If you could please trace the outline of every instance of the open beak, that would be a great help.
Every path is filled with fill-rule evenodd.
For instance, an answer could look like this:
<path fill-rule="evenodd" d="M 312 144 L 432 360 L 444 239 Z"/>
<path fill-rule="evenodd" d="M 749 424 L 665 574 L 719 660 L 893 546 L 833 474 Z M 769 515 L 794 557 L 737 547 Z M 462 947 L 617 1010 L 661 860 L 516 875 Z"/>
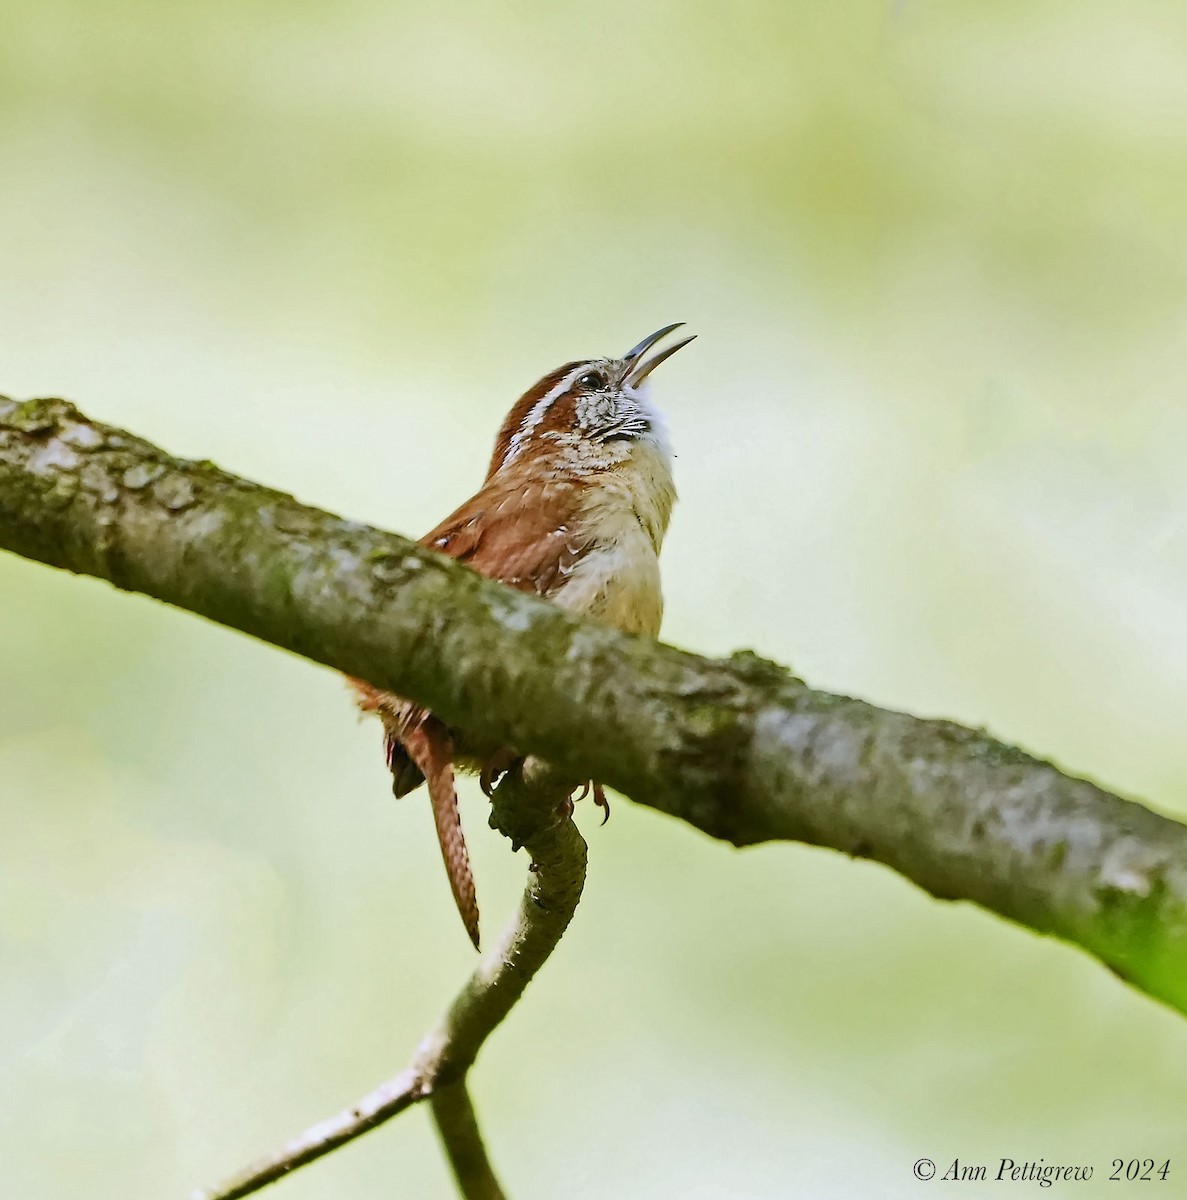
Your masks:
<path fill-rule="evenodd" d="M 622 381 L 625 386 L 637 386 L 659 365 L 693 340 L 696 335 L 689 336 L 673 344 L 649 358 L 645 358 L 646 353 L 659 341 L 674 330 L 682 326 L 684 322 L 678 322 L 663 328 L 647 337 L 624 356 L 626 367 Z"/>

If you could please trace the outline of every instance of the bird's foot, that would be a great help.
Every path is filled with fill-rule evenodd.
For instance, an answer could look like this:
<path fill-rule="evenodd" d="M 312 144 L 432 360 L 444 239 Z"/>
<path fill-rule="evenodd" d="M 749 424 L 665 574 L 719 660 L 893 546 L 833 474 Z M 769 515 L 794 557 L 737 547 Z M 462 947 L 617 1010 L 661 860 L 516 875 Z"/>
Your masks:
<path fill-rule="evenodd" d="M 570 812 L 571 813 L 573 801 L 584 800 L 592 791 L 595 804 L 604 811 L 604 815 L 601 824 L 605 824 L 610 814 L 610 805 L 602 785 L 592 781 L 586 781 L 581 787 L 580 794 L 569 798 Z"/>
<path fill-rule="evenodd" d="M 483 765 L 480 775 L 480 786 L 483 792 L 488 798 L 492 797 L 496 786 L 504 774 L 522 759 L 508 748 L 502 748 L 494 753 Z"/>
<path fill-rule="evenodd" d="M 594 803 L 603 810 L 603 818 L 601 824 L 603 825 L 609 820 L 610 814 L 610 805 L 602 785 L 595 783 L 592 786 Z"/>

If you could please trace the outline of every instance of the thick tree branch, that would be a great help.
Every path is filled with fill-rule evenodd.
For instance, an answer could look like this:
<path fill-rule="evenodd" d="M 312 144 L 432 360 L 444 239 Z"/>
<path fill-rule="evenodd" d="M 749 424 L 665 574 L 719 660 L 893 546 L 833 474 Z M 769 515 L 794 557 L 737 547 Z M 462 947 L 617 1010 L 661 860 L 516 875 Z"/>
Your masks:
<path fill-rule="evenodd" d="M 450 721 L 500 743 L 539 754 L 576 779 L 593 777 L 738 846 L 768 839 L 799 840 L 884 862 L 939 898 L 971 900 L 1011 919 L 1085 947 L 1138 987 L 1187 1012 L 1187 828 L 970 729 L 875 708 L 860 701 L 814 691 L 782 669 L 746 653 L 719 662 L 578 621 L 553 606 L 492 583 L 397 536 L 348 522 L 200 463 L 182 462 L 125 433 L 88 420 L 63 401 L 0 402 L 0 547 L 167 601 L 425 703 Z"/>
<path fill-rule="evenodd" d="M 486 1155 L 466 1086 L 466 1076 L 485 1040 L 504 1019 L 561 939 L 579 902 L 586 874 L 586 845 L 569 815 L 558 814 L 557 805 L 572 789 L 572 781 L 530 758 L 525 769 L 506 775 L 493 796 L 491 823 L 518 843 L 522 841 L 531 857 L 528 883 L 515 916 L 494 947 L 488 950 L 442 1020 L 422 1041 L 409 1067 L 345 1110 L 317 1125 L 216 1187 L 195 1193 L 192 1200 L 239 1200 L 361 1136 L 420 1101 L 429 1099 L 438 1130 L 463 1200 L 503 1200 L 503 1194 Z"/>

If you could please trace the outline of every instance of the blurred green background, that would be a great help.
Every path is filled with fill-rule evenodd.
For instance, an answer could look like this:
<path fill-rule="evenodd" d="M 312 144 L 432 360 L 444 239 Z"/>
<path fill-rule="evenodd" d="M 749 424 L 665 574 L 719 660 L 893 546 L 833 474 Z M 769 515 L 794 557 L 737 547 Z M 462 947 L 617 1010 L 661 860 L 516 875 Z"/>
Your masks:
<path fill-rule="evenodd" d="M 683 319 L 701 338 L 655 377 L 676 441 L 681 499 L 666 552 L 667 639 L 705 653 L 753 646 L 819 685 L 978 725 L 1187 818 L 1187 406 L 1187 8 L 1180 0 L 981 2 L 458 4 L 6 0 L 0 18 L 0 392 L 71 397 L 89 413 L 349 515 L 418 535 L 476 487 L 503 410 L 541 373 L 573 357 L 619 352 L 662 323 Z M 279 1143 L 398 1069 L 473 962 L 446 888 L 425 799 L 391 800 L 378 742 L 331 673 L 145 600 L 4 556 L 0 561 L 0 1195 L 17 1199 L 181 1196 Z M 623 801 L 605 830 L 585 811 L 593 864 L 583 907 L 561 950 L 480 1060 L 474 1087 L 494 1157 L 516 1198 L 963 1196 L 958 1186 L 912 1179 L 915 1158 L 1093 1164 L 1098 1178 L 1046 1196 L 1132 1194 L 1102 1179 L 1113 1156 L 1172 1158 L 1171 1195 L 1187 1176 L 1187 1025 L 1077 954 L 965 906 L 939 905 L 884 869 L 796 846 L 734 851 Z M 451 1196 L 426 1113 L 417 1111 L 276 1189 L 288 1199 Z M 511 909 L 527 865 L 488 830 L 475 788 L 463 799 L 488 935 Z"/>

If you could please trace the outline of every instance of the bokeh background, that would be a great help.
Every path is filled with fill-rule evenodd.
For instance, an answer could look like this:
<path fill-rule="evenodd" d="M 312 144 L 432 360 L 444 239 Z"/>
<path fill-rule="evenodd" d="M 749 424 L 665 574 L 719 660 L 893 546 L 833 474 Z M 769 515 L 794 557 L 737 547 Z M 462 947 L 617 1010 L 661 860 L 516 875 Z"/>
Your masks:
<path fill-rule="evenodd" d="M 95 415 L 349 515 L 418 535 L 475 488 L 504 408 L 541 373 L 572 357 L 620 352 L 658 325 L 682 318 L 701 338 L 655 377 L 675 437 L 681 500 L 666 552 L 667 639 L 705 653 L 753 646 L 822 686 L 978 725 L 1187 818 L 1187 405 L 1187 8 L 1180 0 L 1082 1 L 426 4 L 257 0 L 152 6 L 112 0 L 6 0 L 0 18 L 0 392 L 67 396 Z M 399 1068 L 473 962 L 449 898 L 424 800 L 391 801 L 375 728 L 359 724 L 332 673 L 151 602 L 8 557 L 0 559 L 0 1195 L 17 1199 L 184 1196 L 341 1106 Z M 1047 1189 L 1049 1197 L 1129 1194 L 1100 1178 L 1112 1157 L 1153 1156 L 1187 1174 L 1187 1023 L 1125 987 L 1083 955 L 965 906 L 937 904 L 885 869 L 797 846 L 734 851 L 623 801 L 605 830 L 586 812 L 593 864 L 585 900 L 564 946 L 482 1057 L 473 1083 L 495 1161 L 515 1197 L 836 1198 L 965 1194 L 911 1178 L 914 1159 L 1090 1163 L 1097 1181 Z M 426 1113 L 417 1111 L 281 1185 L 288 1200 L 452 1195 Z M 475 789 L 463 799 L 488 932 L 510 911 L 526 868 L 489 830 Z"/>

